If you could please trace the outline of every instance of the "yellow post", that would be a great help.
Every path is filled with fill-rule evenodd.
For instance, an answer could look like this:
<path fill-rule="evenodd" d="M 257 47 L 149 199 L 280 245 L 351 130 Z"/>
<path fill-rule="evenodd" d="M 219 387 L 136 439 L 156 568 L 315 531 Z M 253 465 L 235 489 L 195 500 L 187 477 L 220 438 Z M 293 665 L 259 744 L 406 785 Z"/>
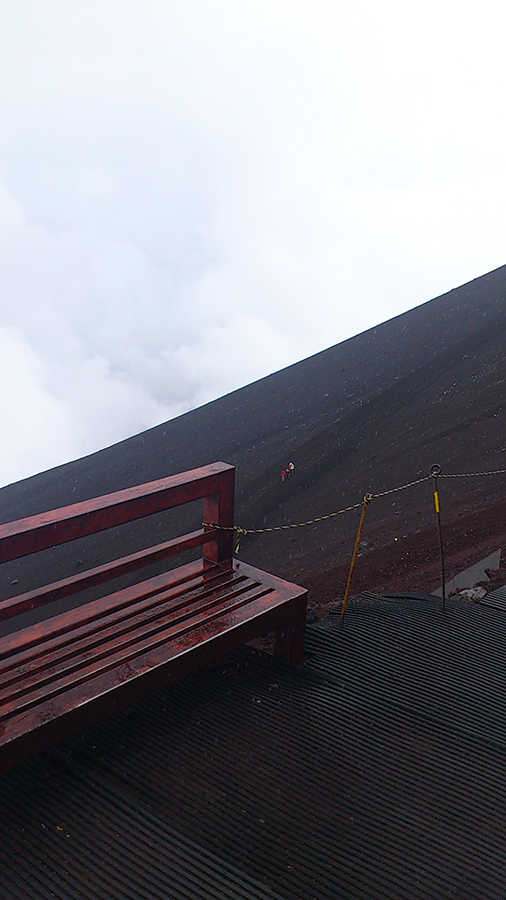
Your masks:
<path fill-rule="evenodd" d="M 369 493 L 364 496 L 363 507 L 356 539 L 355 546 L 350 568 L 341 614 L 340 621 L 343 621 L 350 591 L 352 578 L 359 549 L 368 504 L 373 498 L 372 494 Z"/>
<path fill-rule="evenodd" d="M 444 612 L 445 610 L 446 595 L 445 578 L 445 568 L 444 553 L 440 509 L 440 503 L 438 489 L 438 478 L 442 473 L 442 467 L 438 464 L 434 464 L 431 468 L 431 475 L 434 479 L 434 497 L 435 509 L 437 517 L 439 542 L 440 551 L 441 567 L 442 591 L 442 606 Z"/>

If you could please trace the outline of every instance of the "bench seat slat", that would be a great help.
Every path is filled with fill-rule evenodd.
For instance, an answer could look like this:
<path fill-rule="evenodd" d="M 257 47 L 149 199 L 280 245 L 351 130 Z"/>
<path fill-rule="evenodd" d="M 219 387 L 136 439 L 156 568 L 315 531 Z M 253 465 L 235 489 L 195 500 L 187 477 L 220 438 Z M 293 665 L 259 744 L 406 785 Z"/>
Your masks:
<path fill-rule="evenodd" d="M 110 596 L 110 608 L 102 613 L 100 620 L 89 616 L 89 605 L 85 604 L 77 609 L 59 614 L 58 626 L 53 633 L 45 634 L 35 643 L 28 632 L 26 642 L 22 642 L 20 632 L 20 641 L 10 653 L 4 652 L 4 642 L 13 645 L 9 635 L 0 640 L 0 675 L 3 681 L 9 671 L 23 665 L 34 666 L 50 651 L 65 652 L 66 647 L 72 650 L 78 640 L 100 634 L 107 628 L 126 623 L 136 615 L 151 611 L 170 600 L 174 602 L 174 610 L 193 598 L 213 591 L 230 582 L 231 572 L 217 567 L 211 576 L 204 579 L 201 572 L 181 585 L 159 584 L 154 592 L 151 579 L 144 583 L 139 583 L 132 588 L 127 588 Z"/>
<path fill-rule="evenodd" d="M 94 621 L 101 624 L 104 617 L 108 616 L 112 609 L 132 604 L 140 600 L 145 600 L 166 589 L 182 587 L 193 579 L 199 579 L 199 583 L 214 578 L 225 570 L 217 565 L 208 566 L 199 560 L 194 562 L 138 583 L 114 593 L 58 614 L 19 631 L 6 635 L 0 639 L 0 660 L 30 646 L 39 645 L 45 641 L 72 629 L 77 625 L 82 625 Z"/>
<path fill-rule="evenodd" d="M 51 676 L 27 686 L 20 685 L 17 691 L 0 705 L 2 718 L 6 720 L 27 710 L 32 709 L 36 712 L 40 702 L 45 703 L 64 696 L 68 690 L 80 684 L 95 678 L 113 669 L 127 665 L 135 669 L 139 657 L 152 649 L 164 647 L 176 638 L 183 638 L 201 624 L 208 623 L 270 593 L 268 590 L 255 586 L 247 591 L 228 596 L 208 610 L 207 615 L 202 615 L 200 611 L 194 615 L 176 624 L 169 618 L 164 628 L 157 629 L 155 633 L 138 639 L 106 653 L 98 654 L 90 660 L 85 656 L 73 667 L 59 671 L 55 669 Z"/>
<path fill-rule="evenodd" d="M 54 730 L 72 731 L 96 720 L 98 711 L 104 702 L 109 711 L 122 708 L 125 703 L 125 693 L 129 703 L 195 669 L 195 662 L 201 666 L 225 652 L 239 641 L 246 641 L 258 633 L 258 619 L 267 630 L 279 627 L 292 609 L 295 616 L 305 609 L 305 592 L 286 600 L 286 596 L 262 596 L 240 605 L 180 633 L 137 656 L 134 661 L 126 660 L 74 685 L 59 696 L 45 699 L 34 709 L 19 712 L 2 723 L 2 740 L 5 748 L 11 743 L 20 742 L 19 752 L 23 752 L 23 745 L 29 744 L 31 731 L 49 728 L 48 740 L 50 744 L 54 739 Z"/>
<path fill-rule="evenodd" d="M 2 675 L 2 686 L 0 690 L 0 702 L 13 698 L 16 691 L 25 691 L 38 682 L 50 681 L 66 670 L 78 669 L 83 661 L 87 663 L 118 649 L 132 644 L 142 636 L 154 635 L 169 623 L 177 624 L 197 615 L 204 615 L 221 601 L 233 598 L 249 590 L 258 590 L 258 583 L 246 578 L 236 577 L 204 593 L 198 591 L 193 598 L 180 598 L 176 601 L 171 597 L 157 599 L 156 608 L 148 607 L 136 615 L 121 619 L 107 628 L 96 630 L 78 638 L 68 634 L 65 644 L 61 645 L 13 667 Z"/>
<path fill-rule="evenodd" d="M 260 584 L 245 580 L 243 589 L 218 599 L 204 611 L 199 609 L 175 622 L 169 614 L 161 627 L 148 634 L 143 629 L 137 636 L 137 640 L 129 642 L 119 648 L 114 647 L 90 660 L 85 654 L 77 661 L 73 671 L 56 669 L 44 683 L 28 682 L 26 690 L 19 684 L 17 695 L 12 694 L 0 707 L 4 722 L 12 715 L 16 716 L 27 709 L 34 708 L 34 714 L 38 713 L 37 704 L 55 701 L 60 696 L 64 697 L 68 690 L 86 681 L 100 677 L 111 670 L 123 669 L 128 665 L 134 673 L 140 659 L 148 652 L 157 649 L 170 655 L 170 643 L 192 641 L 195 630 L 201 628 L 214 629 L 218 620 L 229 625 L 233 615 L 249 615 L 252 606 L 262 602 L 265 610 L 267 599 L 269 609 L 273 606 L 272 590 Z"/>

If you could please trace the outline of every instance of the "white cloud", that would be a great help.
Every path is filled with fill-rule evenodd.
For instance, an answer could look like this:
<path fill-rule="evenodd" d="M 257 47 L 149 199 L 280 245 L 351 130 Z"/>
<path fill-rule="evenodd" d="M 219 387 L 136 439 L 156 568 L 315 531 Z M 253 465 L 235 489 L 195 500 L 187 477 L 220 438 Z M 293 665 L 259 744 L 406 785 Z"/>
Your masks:
<path fill-rule="evenodd" d="M 2 239 L 23 226 L 25 223 L 25 216 L 21 205 L 12 195 L 7 189 L 4 184 L 0 182 L 0 235 Z"/>
<path fill-rule="evenodd" d="M 2 439 L 0 443 L 0 466 L 5 482 L 14 481 L 58 464 L 64 459 L 75 456 L 78 445 L 73 438 L 71 421 L 64 404 L 56 399 L 46 387 L 45 366 L 20 332 L 13 328 L 0 328 L 0 373 L 2 421 Z"/>

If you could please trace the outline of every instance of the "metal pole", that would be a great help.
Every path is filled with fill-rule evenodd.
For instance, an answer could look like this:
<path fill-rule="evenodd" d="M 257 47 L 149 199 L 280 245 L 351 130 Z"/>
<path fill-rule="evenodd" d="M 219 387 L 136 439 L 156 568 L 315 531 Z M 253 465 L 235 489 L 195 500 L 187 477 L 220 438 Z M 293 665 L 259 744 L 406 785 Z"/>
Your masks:
<path fill-rule="evenodd" d="M 438 487 L 438 477 L 442 472 L 442 467 L 436 463 L 435 465 L 431 466 L 431 474 L 434 479 L 434 495 L 435 509 L 437 517 L 439 542 L 440 551 L 441 567 L 442 591 L 442 606 L 444 612 L 445 610 L 446 592 L 445 585 L 445 576 L 444 553 L 442 533 Z"/>
<path fill-rule="evenodd" d="M 363 528 L 368 504 L 373 498 L 372 494 L 369 493 L 364 496 L 363 507 L 358 530 L 352 559 L 342 608 L 340 619 L 340 621 L 343 621 L 350 591 L 353 574 L 358 553 Z"/>

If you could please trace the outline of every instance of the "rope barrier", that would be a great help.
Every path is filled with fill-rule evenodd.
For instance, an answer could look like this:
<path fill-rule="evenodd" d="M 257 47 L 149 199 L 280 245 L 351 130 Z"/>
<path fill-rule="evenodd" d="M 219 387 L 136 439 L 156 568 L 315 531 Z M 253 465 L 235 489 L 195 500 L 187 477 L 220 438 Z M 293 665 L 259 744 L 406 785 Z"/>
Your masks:
<path fill-rule="evenodd" d="M 362 511 L 349 572 L 340 618 L 343 621 L 350 592 L 353 574 L 360 547 L 360 542 L 368 506 L 373 500 L 385 497 L 428 481 L 434 479 L 434 502 L 437 519 L 441 565 L 442 589 L 442 609 L 445 610 L 445 566 L 438 486 L 438 478 L 460 478 L 483 477 L 494 475 L 506 474 L 506 469 L 477 473 L 453 473 L 443 474 L 440 464 L 431 465 L 430 474 L 407 483 L 375 494 L 371 493 L 366 493 L 362 501 L 325 515 L 303 522 L 256 529 L 246 529 L 238 525 L 228 526 L 222 526 L 212 523 L 203 523 L 203 527 L 217 530 L 232 531 L 236 533 L 235 554 L 239 553 L 241 536 L 251 534 L 263 534 L 304 527 L 322 522 L 362 507 Z"/>
<path fill-rule="evenodd" d="M 202 523 L 204 527 L 208 527 L 218 530 L 231 531 L 235 531 L 242 535 L 266 533 L 291 529 L 296 528 L 309 526 L 359 508 L 362 506 L 362 502 L 360 502 L 326 515 L 322 516 L 300 523 L 294 523 L 283 525 L 254 529 L 245 529 L 237 525 L 231 526 L 222 526 L 212 523 Z"/>
<path fill-rule="evenodd" d="M 383 497 L 395 493 L 424 482 L 430 480 L 431 476 L 429 475 L 418 479 L 403 485 L 381 492 L 372 495 L 373 499 Z"/>
<path fill-rule="evenodd" d="M 238 550 L 240 536 L 246 536 L 250 534 L 263 534 L 310 526 L 358 509 L 363 506 L 364 500 L 359 502 L 325 515 L 314 518 L 305 522 L 274 526 L 263 528 L 244 528 L 238 525 L 230 526 L 220 526 L 216 524 L 203 522 L 203 526 L 217 530 L 232 531 L 237 533 L 236 554 Z M 377 493 L 370 493 L 366 495 L 370 498 L 369 502 L 375 499 L 379 499 L 404 490 L 438 477 L 443 478 L 458 478 L 481 477 L 492 475 L 506 474 L 506 469 L 479 473 L 442 474 L 441 467 L 433 465 L 432 469 L 440 469 L 435 475 L 431 469 L 431 474 L 393 488 Z"/>
<path fill-rule="evenodd" d="M 502 474 L 506 474 L 506 469 L 498 470 L 486 472 L 478 473 L 467 473 L 449 474 L 439 473 L 438 477 L 445 478 L 456 478 L 479 477 L 484 477 L 490 475 Z"/>

